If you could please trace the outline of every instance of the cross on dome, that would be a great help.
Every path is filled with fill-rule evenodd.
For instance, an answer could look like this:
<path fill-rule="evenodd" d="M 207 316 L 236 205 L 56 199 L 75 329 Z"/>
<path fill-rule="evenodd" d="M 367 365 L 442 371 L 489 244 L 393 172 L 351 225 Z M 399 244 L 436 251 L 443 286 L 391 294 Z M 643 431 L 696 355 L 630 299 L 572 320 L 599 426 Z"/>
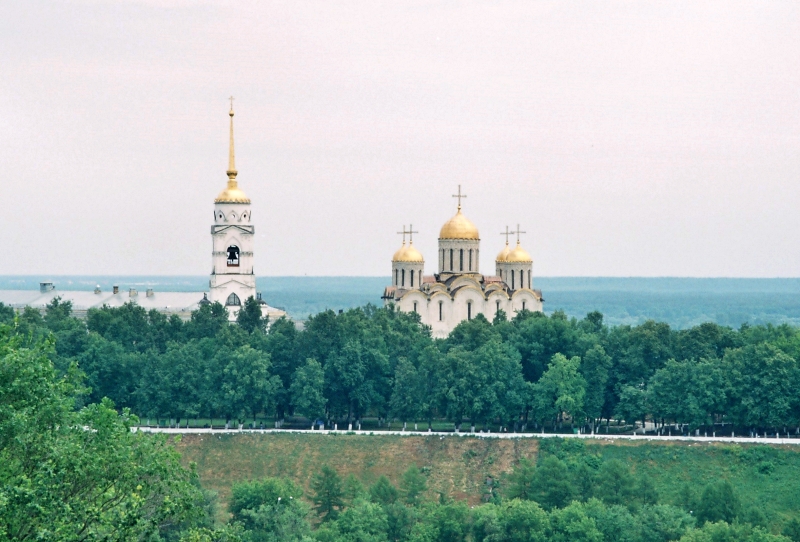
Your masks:
<path fill-rule="evenodd" d="M 518 223 L 515 231 L 507 232 L 510 233 L 516 234 L 517 238 L 517 243 L 519 246 L 520 242 L 520 234 L 526 234 L 527 232 L 520 230 L 520 226 Z"/>
<path fill-rule="evenodd" d="M 505 229 L 506 230 L 505 232 L 501 232 L 500 235 L 504 235 L 506 239 L 506 245 L 510 244 L 509 243 L 509 235 L 513 234 L 515 232 L 510 231 L 508 226 L 506 226 Z"/>
<path fill-rule="evenodd" d="M 461 209 L 461 199 L 467 197 L 467 195 L 463 194 L 462 196 L 461 191 L 461 186 L 459 183 L 458 188 L 458 194 L 451 196 L 458 199 L 458 211 L 462 210 Z"/>

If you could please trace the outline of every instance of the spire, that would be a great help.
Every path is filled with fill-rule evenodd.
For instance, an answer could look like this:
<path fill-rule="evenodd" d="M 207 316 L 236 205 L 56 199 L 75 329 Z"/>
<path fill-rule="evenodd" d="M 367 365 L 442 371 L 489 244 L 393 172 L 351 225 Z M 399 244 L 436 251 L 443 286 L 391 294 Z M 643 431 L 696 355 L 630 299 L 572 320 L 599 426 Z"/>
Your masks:
<path fill-rule="evenodd" d="M 233 119 L 234 115 L 233 106 L 234 97 L 230 97 L 231 106 L 229 114 L 230 118 L 230 131 L 229 154 L 229 163 L 227 173 L 229 179 L 228 184 L 228 188 L 237 188 L 237 183 L 236 179 L 237 173 L 235 165 L 234 138 L 234 132 Z"/>

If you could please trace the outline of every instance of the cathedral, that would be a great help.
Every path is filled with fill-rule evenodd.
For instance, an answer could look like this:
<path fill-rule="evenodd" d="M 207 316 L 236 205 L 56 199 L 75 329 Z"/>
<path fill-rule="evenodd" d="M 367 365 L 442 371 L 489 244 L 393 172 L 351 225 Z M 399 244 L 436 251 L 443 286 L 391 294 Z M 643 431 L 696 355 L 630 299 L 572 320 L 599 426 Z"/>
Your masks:
<path fill-rule="evenodd" d="M 480 236 L 477 228 L 462 212 L 461 205 L 462 193 L 459 185 L 457 213 L 441 227 L 438 242 L 438 273 L 424 276 L 424 257 L 413 245 L 413 228 L 403 229 L 403 243 L 392 259 L 392 284 L 385 288 L 382 298 L 385 305 L 395 304 L 401 311 L 418 313 L 423 324 L 430 326 L 434 337 L 445 338 L 461 321 L 471 319 L 482 313 L 490 322 L 501 309 L 510 319 L 520 310 L 542 311 L 543 298 L 540 291 L 532 289 L 532 258 L 521 246 L 519 236 L 523 232 L 518 228 L 513 233 L 506 228 L 506 245 L 496 258 L 494 276 L 482 275 L 479 268 Z M 508 240 L 510 234 L 517 234 L 516 248 L 511 249 Z M 409 244 L 405 242 L 405 235 L 409 235 Z"/>

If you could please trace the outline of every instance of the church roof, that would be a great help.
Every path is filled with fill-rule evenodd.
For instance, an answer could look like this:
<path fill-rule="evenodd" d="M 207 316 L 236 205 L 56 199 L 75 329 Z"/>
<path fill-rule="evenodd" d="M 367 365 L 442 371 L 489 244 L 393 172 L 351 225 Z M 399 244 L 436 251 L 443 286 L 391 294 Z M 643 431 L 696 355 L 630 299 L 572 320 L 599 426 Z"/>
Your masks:
<path fill-rule="evenodd" d="M 510 252 L 503 261 L 510 263 L 527 263 L 532 262 L 531 256 L 523 249 L 518 240 L 516 248 Z"/>
<path fill-rule="evenodd" d="M 477 227 L 468 219 L 463 215 L 459 205 L 459 208 L 455 216 L 454 216 L 441 227 L 439 239 L 472 239 L 479 240 L 479 233 Z"/>
<path fill-rule="evenodd" d="M 393 262 L 416 262 L 423 263 L 424 259 L 421 253 L 413 246 L 413 241 L 407 247 L 404 243 L 398 251 L 394 255 L 392 259 Z"/>

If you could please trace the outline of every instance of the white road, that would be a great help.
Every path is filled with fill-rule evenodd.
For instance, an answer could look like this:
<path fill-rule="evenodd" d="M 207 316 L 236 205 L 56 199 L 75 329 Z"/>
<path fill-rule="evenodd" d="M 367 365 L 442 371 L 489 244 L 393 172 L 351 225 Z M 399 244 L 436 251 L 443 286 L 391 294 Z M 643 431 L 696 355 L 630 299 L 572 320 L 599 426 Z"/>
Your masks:
<path fill-rule="evenodd" d="M 172 434 L 274 434 L 337 435 L 390 436 L 424 436 L 487 438 L 513 439 L 534 438 L 570 438 L 604 440 L 658 441 L 679 441 L 705 443 L 732 443 L 755 444 L 784 445 L 800 445 L 800 438 L 731 437 L 671 436 L 629 435 L 584 434 L 522 433 L 438 432 L 416 431 L 361 431 L 327 430 L 249 429 L 172 428 L 138 427 L 131 430 L 146 432 Z"/>

